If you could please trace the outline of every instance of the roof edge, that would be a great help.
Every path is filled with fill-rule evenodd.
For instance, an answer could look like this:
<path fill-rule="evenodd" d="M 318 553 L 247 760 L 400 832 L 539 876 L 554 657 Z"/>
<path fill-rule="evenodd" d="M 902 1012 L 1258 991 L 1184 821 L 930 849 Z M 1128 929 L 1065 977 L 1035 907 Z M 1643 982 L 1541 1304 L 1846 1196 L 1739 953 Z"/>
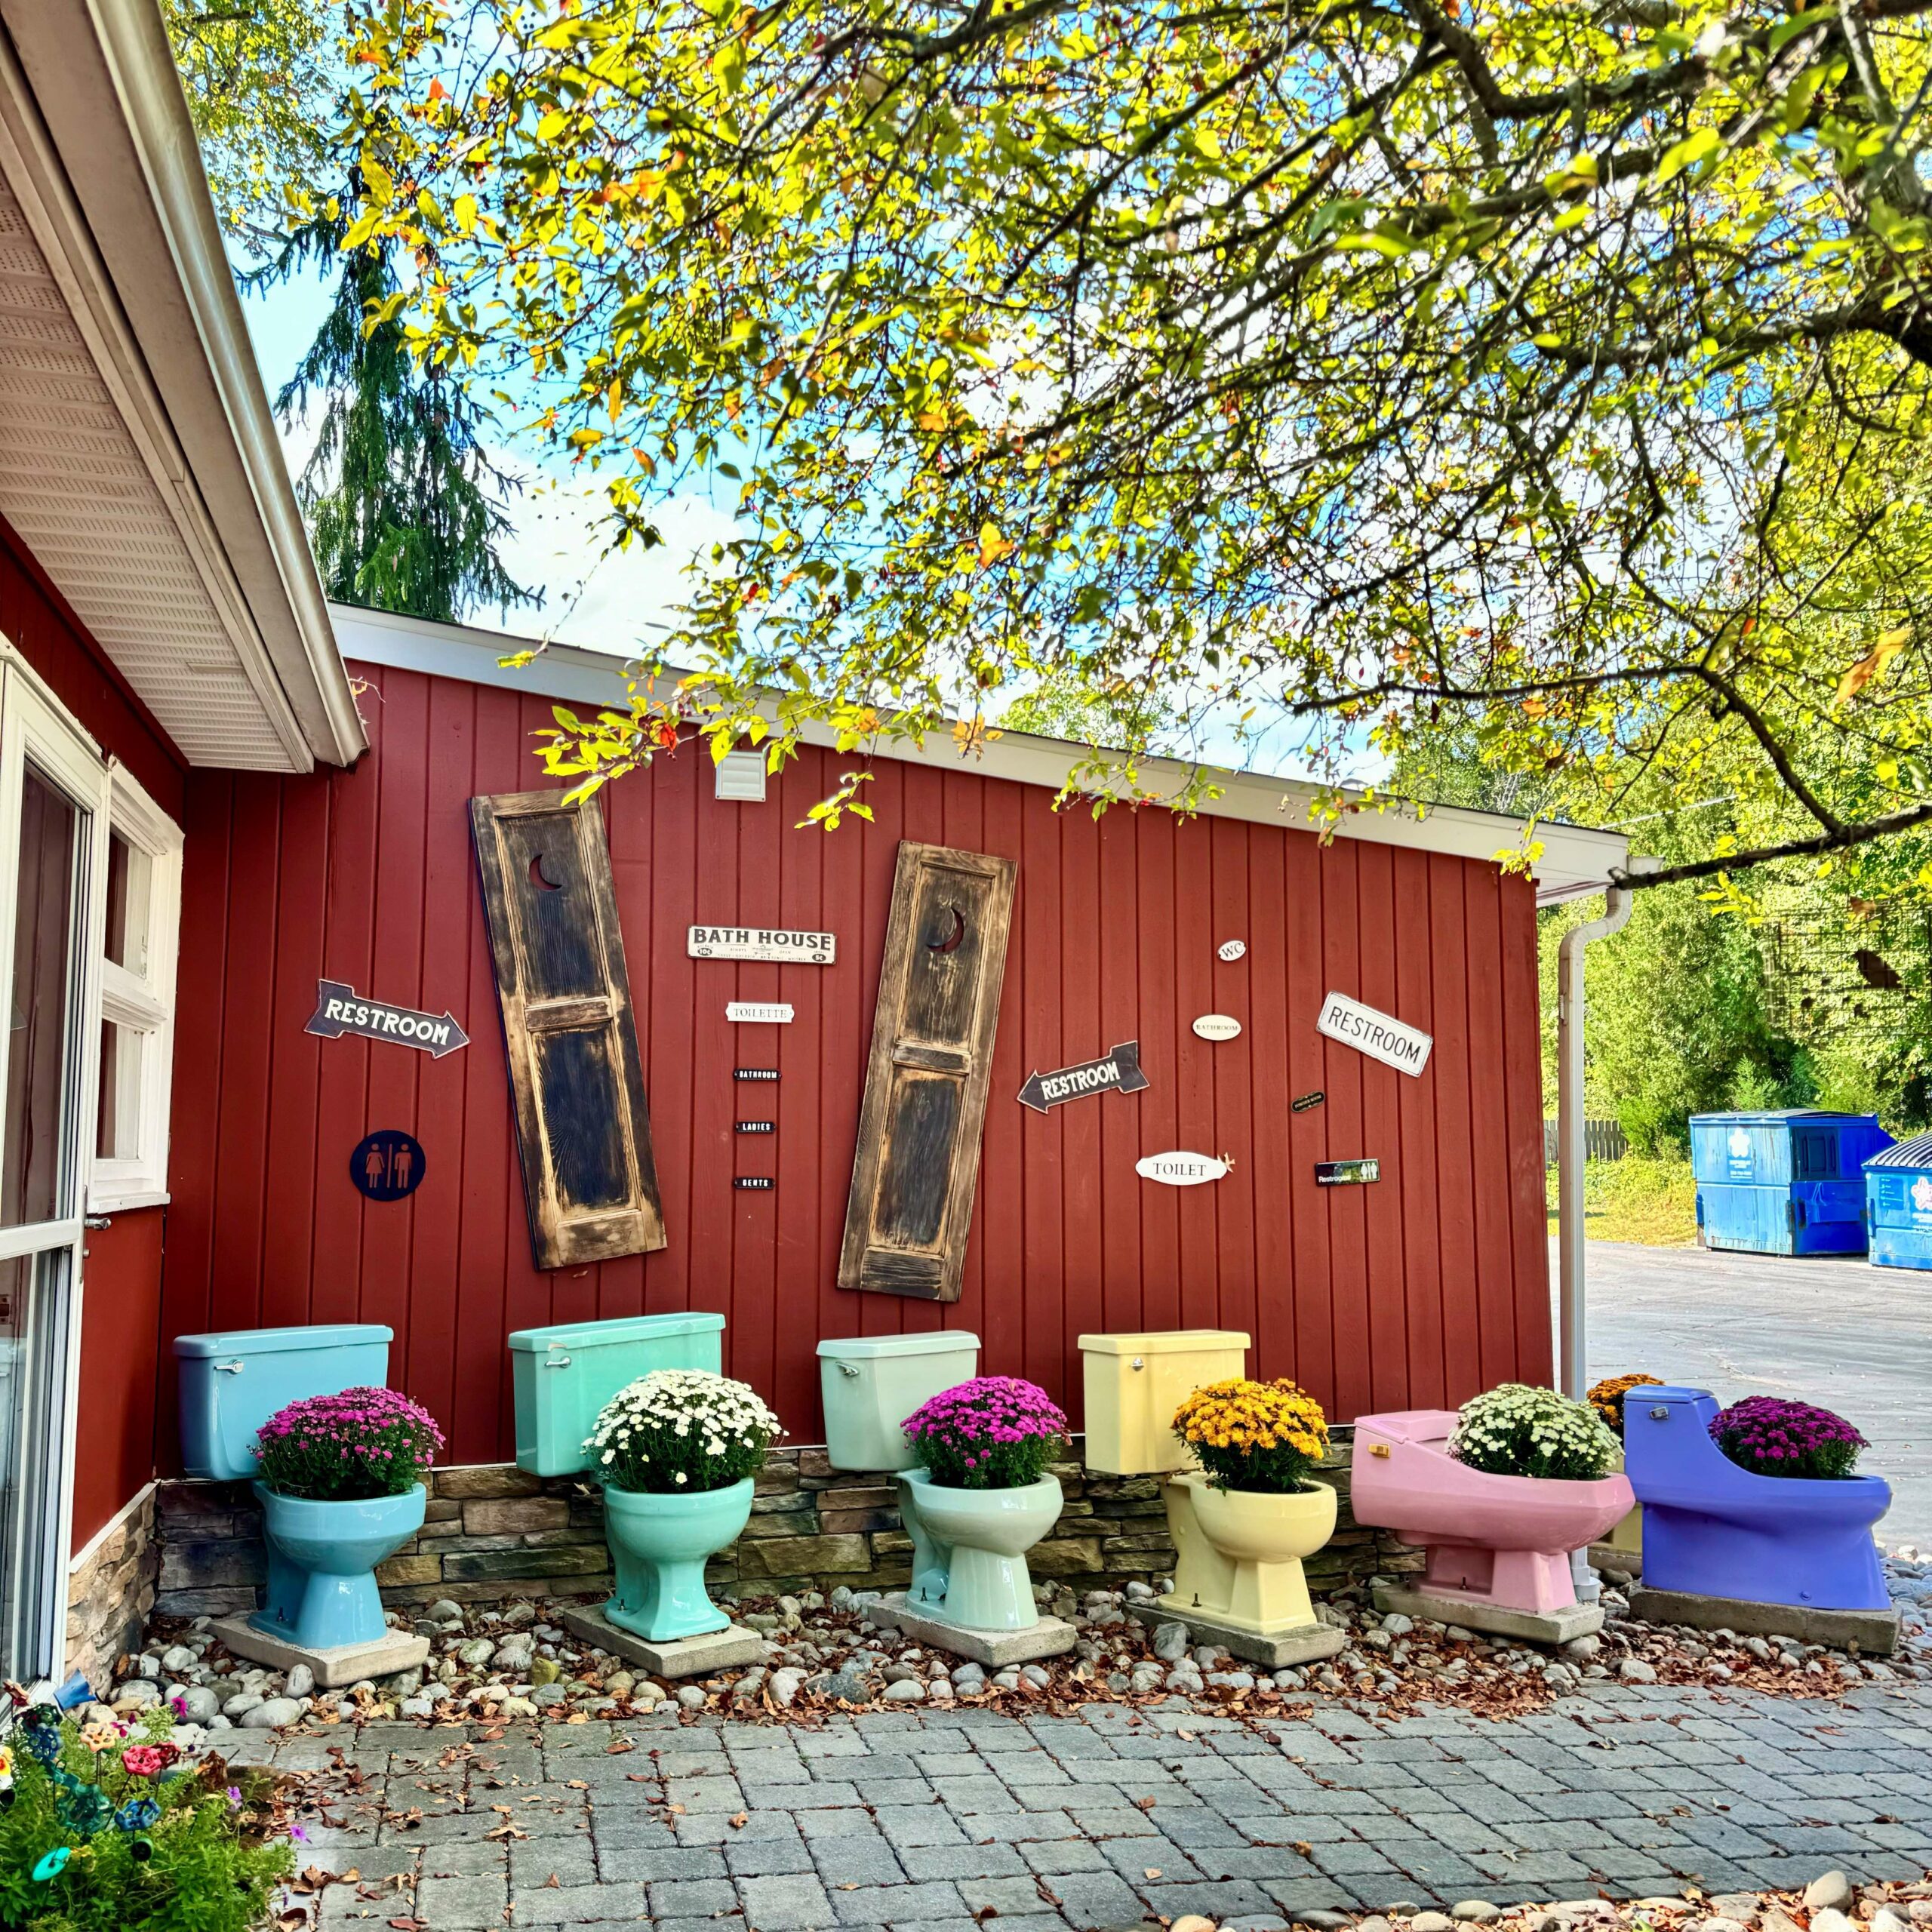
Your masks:
<path fill-rule="evenodd" d="M 505 669 L 497 660 L 531 641 L 497 632 L 331 603 L 336 634 L 345 657 L 549 697 L 605 706 L 626 703 L 622 661 L 611 654 L 553 642 L 526 669 Z M 1518 817 L 1461 807 L 1364 806 L 1346 814 L 1334 830 L 1338 836 L 1494 863 L 1521 841 L 1527 822 Z M 1177 788 L 1195 768 L 1211 771 L 1223 795 L 1198 808 L 1203 814 L 1318 833 L 1324 829 L 1310 814 L 1321 788 L 1307 782 L 1251 771 L 1192 767 L 1166 758 L 1144 761 L 1140 770 L 1149 783 Z M 950 743 L 882 744 L 873 755 L 945 768 L 967 768 L 981 774 L 1057 790 L 1087 747 L 1008 730 L 968 761 Z M 1555 822 L 1534 826 L 1542 853 L 1532 867 L 1540 905 L 1602 891 L 1629 857 L 1626 835 Z M 823 727 L 807 726 L 805 740 L 829 749 L 835 735 Z M 1358 804 L 1366 795 L 1348 791 L 1343 796 Z"/>

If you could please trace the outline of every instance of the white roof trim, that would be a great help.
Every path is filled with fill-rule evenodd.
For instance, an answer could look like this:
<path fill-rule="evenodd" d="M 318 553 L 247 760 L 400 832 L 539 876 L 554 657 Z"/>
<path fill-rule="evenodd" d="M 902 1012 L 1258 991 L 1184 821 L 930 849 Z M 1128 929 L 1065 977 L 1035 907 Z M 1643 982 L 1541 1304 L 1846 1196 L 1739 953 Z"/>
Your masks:
<path fill-rule="evenodd" d="M 23 177 L 12 182 L 76 322 L 199 574 L 241 673 L 260 706 L 269 743 L 186 749 L 192 761 L 298 770 L 352 761 L 367 743 L 339 655 L 241 310 L 172 56 L 153 0 L 0 0 L 0 13 L 20 64 L 0 60 L 0 75 Z M 144 700 L 141 675 L 122 668 Z"/>
<path fill-rule="evenodd" d="M 497 660 L 536 641 L 502 633 L 331 604 L 337 637 L 345 657 L 583 704 L 628 707 L 621 662 L 611 654 L 552 642 L 528 668 L 504 669 Z M 1336 827 L 1337 836 L 1489 862 L 1521 844 L 1524 821 L 1509 815 L 1438 805 L 1423 815 L 1406 806 L 1347 814 Z M 882 744 L 871 755 L 1059 789 L 1085 747 L 1007 731 L 970 759 L 935 737 L 922 747 L 903 741 Z M 1534 869 L 1540 904 L 1603 891 L 1611 872 L 1627 863 L 1629 842 L 1623 833 L 1542 821 L 1534 832 L 1543 850 Z M 1202 815 L 1318 832 L 1310 815 L 1319 789 L 1310 783 L 1248 771 L 1216 773 L 1222 795 L 1200 806 Z M 1177 761 L 1154 759 L 1140 767 L 1143 783 L 1156 789 L 1179 789 L 1188 772 Z M 806 741 L 829 746 L 834 734 L 820 727 L 807 726 Z"/>

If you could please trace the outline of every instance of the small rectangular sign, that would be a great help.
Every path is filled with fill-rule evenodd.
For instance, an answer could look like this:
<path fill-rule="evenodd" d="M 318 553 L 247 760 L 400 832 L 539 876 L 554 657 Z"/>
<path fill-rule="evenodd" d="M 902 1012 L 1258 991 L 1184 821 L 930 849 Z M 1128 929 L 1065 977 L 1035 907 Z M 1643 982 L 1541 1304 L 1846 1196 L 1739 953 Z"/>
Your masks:
<path fill-rule="evenodd" d="M 1329 992 L 1315 1021 L 1318 1031 L 1412 1076 L 1419 1076 L 1426 1064 L 1432 1044 L 1432 1036 L 1339 992 Z"/>
<path fill-rule="evenodd" d="M 794 1018 L 794 1008 L 790 1004 L 734 1001 L 728 1002 L 725 1010 L 727 1021 L 740 1023 L 790 1023 Z"/>
<path fill-rule="evenodd" d="M 836 937 L 830 933 L 694 924 L 688 929 L 688 955 L 693 958 L 829 965 L 835 962 Z"/>
<path fill-rule="evenodd" d="M 1379 1180 L 1379 1157 L 1369 1157 L 1316 1163 L 1315 1177 L 1318 1184 L 1327 1186 L 1374 1182 Z"/>
<path fill-rule="evenodd" d="M 734 1069 L 734 1078 L 741 1081 L 776 1081 L 780 1078 L 780 1070 L 777 1069 L 757 1068 L 740 1068 Z"/>
<path fill-rule="evenodd" d="M 747 1120 L 735 1122 L 736 1132 L 743 1134 L 768 1134 L 775 1131 L 775 1123 L 771 1121 L 757 1120 Z"/>
<path fill-rule="evenodd" d="M 734 1189 L 743 1191 L 771 1191 L 775 1186 L 775 1180 L 770 1177 L 735 1177 L 733 1182 Z"/>

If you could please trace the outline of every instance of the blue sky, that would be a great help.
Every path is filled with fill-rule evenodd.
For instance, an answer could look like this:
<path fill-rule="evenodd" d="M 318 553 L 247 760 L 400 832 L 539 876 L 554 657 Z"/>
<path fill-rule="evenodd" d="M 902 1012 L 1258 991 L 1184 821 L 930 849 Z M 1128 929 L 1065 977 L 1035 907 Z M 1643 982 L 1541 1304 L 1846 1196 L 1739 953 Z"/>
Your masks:
<path fill-rule="evenodd" d="M 503 614 L 490 608 L 472 613 L 469 621 L 478 626 L 631 657 L 653 641 L 657 626 L 681 597 L 683 568 L 693 555 L 728 532 L 731 523 L 726 506 L 736 486 L 683 493 L 662 507 L 656 519 L 665 542 L 657 549 L 603 557 L 596 526 L 597 488 L 540 464 L 537 451 L 510 443 L 497 452 L 504 467 L 527 478 L 526 488 L 506 505 L 516 531 L 502 552 L 505 567 L 516 581 L 545 592 L 543 605 Z M 305 273 L 266 291 L 243 294 L 243 306 L 266 385 L 272 399 L 313 338 L 325 312 L 327 285 L 315 275 Z M 1229 730 L 1208 730 L 1201 754 L 1211 761 L 1289 775 L 1306 775 L 1308 768 L 1291 749 L 1286 728 L 1278 728 L 1267 742 L 1244 752 Z M 299 420 L 281 432 L 291 473 L 299 473 L 308 459 L 313 432 Z M 1370 776 L 1380 761 L 1365 756 L 1361 777 Z"/>

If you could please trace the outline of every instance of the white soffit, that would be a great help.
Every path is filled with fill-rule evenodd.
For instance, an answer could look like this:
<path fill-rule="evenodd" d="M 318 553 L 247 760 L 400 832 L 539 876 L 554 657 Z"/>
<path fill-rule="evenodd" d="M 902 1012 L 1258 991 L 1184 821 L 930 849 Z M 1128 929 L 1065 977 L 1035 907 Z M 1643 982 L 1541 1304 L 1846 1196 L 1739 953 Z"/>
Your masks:
<path fill-rule="evenodd" d="M 0 1 L 0 510 L 145 706 L 192 764 L 285 772 L 352 759 L 365 740 L 329 633 L 320 592 L 270 429 L 267 472 L 237 485 L 263 463 L 251 415 L 266 412 L 179 91 L 154 8 L 106 0 L 104 16 L 78 0 Z M 132 266 L 124 233 L 120 274 L 105 259 L 94 214 L 103 211 L 122 229 L 161 236 L 182 211 L 155 200 L 163 189 L 207 221 L 190 238 L 219 271 L 219 303 L 176 250 Z M 112 85 L 103 39 L 109 14 L 124 40 L 131 38 L 149 107 L 177 139 L 158 161 Z M 254 413 L 216 400 L 225 386 L 252 392 Z M 51 132 L 49 79 L 56 88 L 64 139 Z M 37 42 L 29 68 L 22 28 Z"/>
<path fill-rule="evenodd" d="M 502 633 L 331 604 L 335 632 L 346 658 L 488 685 L 577 706 L 628 706 L 620 661 L 609 654 L 552 643 L 526 669 L 504 669 L 497 660 L 536 641 Z M 1491 862 L 1521 844 L 1524 822 L 1510 815 L 1437 806 L 1423 816 L 1404 808 L 1346 814 L 1337 828 L 1337 836 Z M 991 740 L 981 756 L 963 758 L 953 745 L 934 737 L 922 748 L 904 743 L 883 744 L 872 755 L 1058 789 L 1084 747 L 1008 731 Z M 1611 871 L 1628 863 L 1628 840 L 1622 833 L 1543 821 L 1534 828 L 1543 851 L 1534 869 L 1538 903 L 1544 905 L 1603 890 Z M 1201 814 L 1289 829 L 1318 830 L 1309 817 L 1318 789 L 1304 783 L 1244 771 L 1217 774 L 1223 795 L 1201 806 Z M 1142 767 L 1143 780 L 1155 791 L 1177 788 L 1186 774 L 1178 763 L 1155 759 Z M 807 740 L 829 746 L 833 734 L 819 728 L 807 728 Z"/>

